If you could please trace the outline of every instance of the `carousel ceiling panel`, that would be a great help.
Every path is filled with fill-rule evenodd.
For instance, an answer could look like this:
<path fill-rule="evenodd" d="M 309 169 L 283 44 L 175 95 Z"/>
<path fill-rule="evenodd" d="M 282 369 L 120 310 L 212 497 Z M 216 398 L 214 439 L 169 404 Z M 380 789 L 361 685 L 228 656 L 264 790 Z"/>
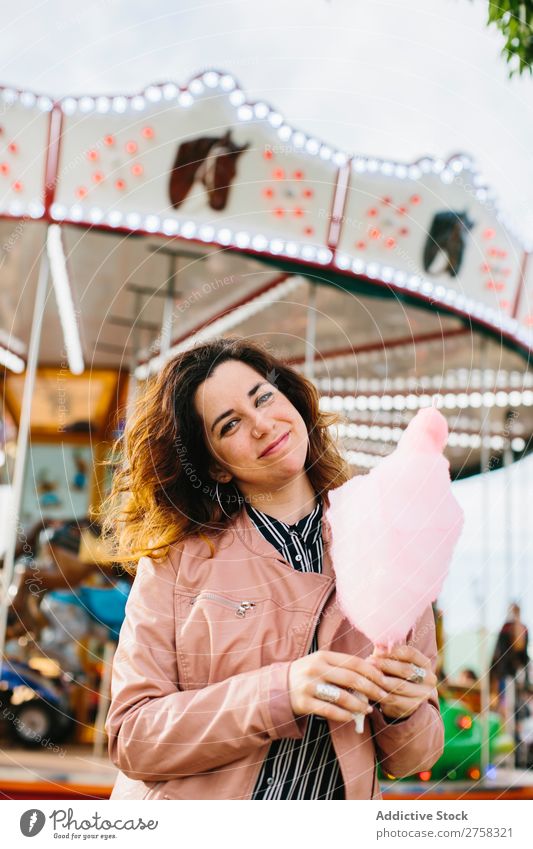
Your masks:
<path fill-rule="evenodd" d="M 5 139 L 20 135 L 29 176 L 28 195 L 20 178 L 8 188 L 21 194 L 18 214 L 124 232 L 149 233 L 252 252 L 294 273 L 319 268 L 332 280 L 338 276 L 413 298 L 430 310 L 468 316 L 474 324 L 501 332 L 503 343 L 529 351 L 533 337 L 533 319 L 517 298 L 527 251 L 498 210 L 495 200 L 468 156 L 458 154 L 446 160 L 426 158 L 407 164 L 342 152 L 288 124 L 280 113 L 263 102 L 251 103 L 231 75 L 208 70 L 180 88 L 173 83 L 153 85 L 137 95 L 67 97 L 56 103 L 29 93 L 5 92 Z M 40 194 L 45 206 L 35 204 L 37 173 L 43 180 Z M 5 156 L 17 157 L 17 143 L 10 142 Z M 5 160 L 3 174 L 10 174 L 11 160 Z"/>

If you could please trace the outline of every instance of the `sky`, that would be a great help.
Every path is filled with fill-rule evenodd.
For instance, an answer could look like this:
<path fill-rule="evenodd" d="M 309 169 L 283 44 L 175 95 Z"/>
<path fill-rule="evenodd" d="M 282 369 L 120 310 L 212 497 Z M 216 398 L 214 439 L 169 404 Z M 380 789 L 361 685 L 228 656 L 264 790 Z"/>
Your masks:
<path fill-rule="evenodd" d="M 133 92 L 159 81 L 185 82 L 193 75 L 210 67 L 233 73 L 252 100 L 266 100 L 282 112 L 290 123 L 348 151 L 407 161 L 429 154 L 443 159 L 459 151 L 470 152 L 507 213 L 527 240 L 533 238 L 533 79 L 508 78 L 506 63 L 500 55 L 503 39 L 497 30 L 485 27 L 486 0 L 297 0 L 203 2 L 199 0 L 96 0 L 82 4 L 69 0 L 21 0 L 3 7 L 1 24 L 0 82 L 55 95 Z M 526 591 L 527 562 L 532 560 L 532 542 L 524 529 L 532 468 L 529 462 L 510 471 L 490 473 L 488 508 L 484 512 L 481 481 L 476 478 L 453 485 L 468 518 L 443 598 L 451 630 L 480 625 L 480 592 L 487 589 L 489 625 L 495 629 L 503 619 L 507 602 L 506 555 L 506 503 L 511 491 L 513 505 L 521 505 L 513 524 L 514 593 L 525 601 L 527 622 L 533 627 L 533 593 Z M 490 550 L 484 554 L 480 544 L 486 528 L 490 528 Z"/>

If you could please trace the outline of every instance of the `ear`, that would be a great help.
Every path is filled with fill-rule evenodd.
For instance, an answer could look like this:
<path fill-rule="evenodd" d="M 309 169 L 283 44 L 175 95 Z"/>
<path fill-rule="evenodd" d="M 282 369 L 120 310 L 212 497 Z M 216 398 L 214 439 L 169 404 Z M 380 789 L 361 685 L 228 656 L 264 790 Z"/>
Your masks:
<path fill-rule="evenodd" d="M 211 477 L 215 480 L 220 483 L 229 483 L 232 479 L 233 476 L 229 472 L 218 465 L 213 465 L 209 470 Z"/>

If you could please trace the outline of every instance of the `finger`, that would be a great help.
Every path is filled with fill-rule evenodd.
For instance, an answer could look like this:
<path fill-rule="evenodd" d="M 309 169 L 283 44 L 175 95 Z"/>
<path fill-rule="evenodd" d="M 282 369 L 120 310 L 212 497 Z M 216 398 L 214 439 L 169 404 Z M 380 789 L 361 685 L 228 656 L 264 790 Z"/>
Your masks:
<path fill-rule="evenodd" d="M 353 713 L 358 712 L 365 714 L 371 713 L 373 709 L 366 704 L 361 710 L 353 711 L 347 710 L 338 703 L 334 704 L 318 699 L 311 699 L 309 713 L 317 715 L 333 721 L 342 722 L 353 722 Z"/>
<path fill-rule="evenodd" d="M 413 678 L 415 674 L 413 663 L 395 660 L 388 658 L 380 658 L 377 663 L 382 672 L 386 675 L 402 678 L 409 680 Z M 436 677 L 430 668 L 420 667 L 425 669 L 426 674 L 422 681 L 417 682 L 433 686 L 436 681 Z"/>
<path fill-rule="evenodd" d="M 382 674 L 378 667 L 366 660 L 356 656 L 341 653 L 324 651 L 320 653 L 327 667 L 334 667 L 340 669 L 347 669 L 364 676 L 375 683 L 377 686 L 381 686 Z"/>
<path fill-rule="evenodd" d="M 418 701 L 414 702 L 411 699 L 394 697 L 390 701 L 386 701 L 381 702 L 381 707 L 386 709 L 386 716 L 395 718 L 406 717 L 412 715 L 419 705 Z"/>
<path fill-rule="evenodd" d="M 424 668 L 431 668 L 431 663 L 430 659 L 412 645 L 405 644 L 401 644 L 393 647 L 390 651 L 386 651 L 376 648 L 370 658 L 378 658 L 387 657 L 401 661 L 413 663 Z"/>
<path fill-rule="evenodd" d="M 347 669 L 329 666 L 324 674 L 324 679 L 331 683 L 344 688 L 355 690 L 363 694 L 368 698 L 376 701 L 387 696 L 388 691 L 364 676 Z"/>
<path fill-rule="evenodd" d="M 428 698 L 432 691 L 432 689 L 424 684 L 418 684 L 410 682 L 402 678 L 394 677 L 386 677 L 385 682 L 385 687 L 388 691 L 388 694 L 399 694 L 402 696 L 411 698 L 424 699 Z"/>
<path fill-rule="evenodd" d="M 360 695 L 356 692 L 351 694 L 346 688 L 345 690 L 341 685 L 339 698 L 334 704 L 350 712 L 367 712 L 369 705 L 368 700 L 364 695 Z M 309 697 L 316 699 L 315 690 L 316 684 L 313 684 L 309 692 Z M 324 680 L 330 683 L 329 679 Z M 318 701 L 325 701 L 321 699 L 318 699 Z"/>

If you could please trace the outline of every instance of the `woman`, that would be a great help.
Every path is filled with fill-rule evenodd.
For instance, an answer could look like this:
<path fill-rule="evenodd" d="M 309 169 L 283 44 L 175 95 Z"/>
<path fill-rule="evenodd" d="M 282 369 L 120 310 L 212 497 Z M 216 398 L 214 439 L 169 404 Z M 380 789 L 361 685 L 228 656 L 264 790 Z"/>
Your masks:
<path fill-rule="evenodd" d="M 118 537 L 117 559 L 139 561 L 114 662 L 111 704 L 106 724 L 110 757 L 120 771 L 112 798 L 183 799 L 380 799 L 376 770 L 378 760 L 389 774 L 400 776 L 430 768 L 442 752 L 443 732 L 435 686 L 436 644 L 431 607 L 421 617 L 406 643 L 386 655 L 372 655 L 371 643 L 348 623 L 336 603 L 334 574 L 329 551 L 330 529 L 324 513 L 328 505 L 328 491 L 347 480 L 348 470 L 331 437 L 332 416 L 321 413 L 314 385 L 259 346 L 240 339 L 220 339 L 189 350 L 170 361 L 139 402 L 124 439 L 122 467 L 115 477 L 105 524 Z M 363 734 L 355 733 L 353 712 L 366 714 Z M 354 539 L 354 568 L 358 556 Z"/>

